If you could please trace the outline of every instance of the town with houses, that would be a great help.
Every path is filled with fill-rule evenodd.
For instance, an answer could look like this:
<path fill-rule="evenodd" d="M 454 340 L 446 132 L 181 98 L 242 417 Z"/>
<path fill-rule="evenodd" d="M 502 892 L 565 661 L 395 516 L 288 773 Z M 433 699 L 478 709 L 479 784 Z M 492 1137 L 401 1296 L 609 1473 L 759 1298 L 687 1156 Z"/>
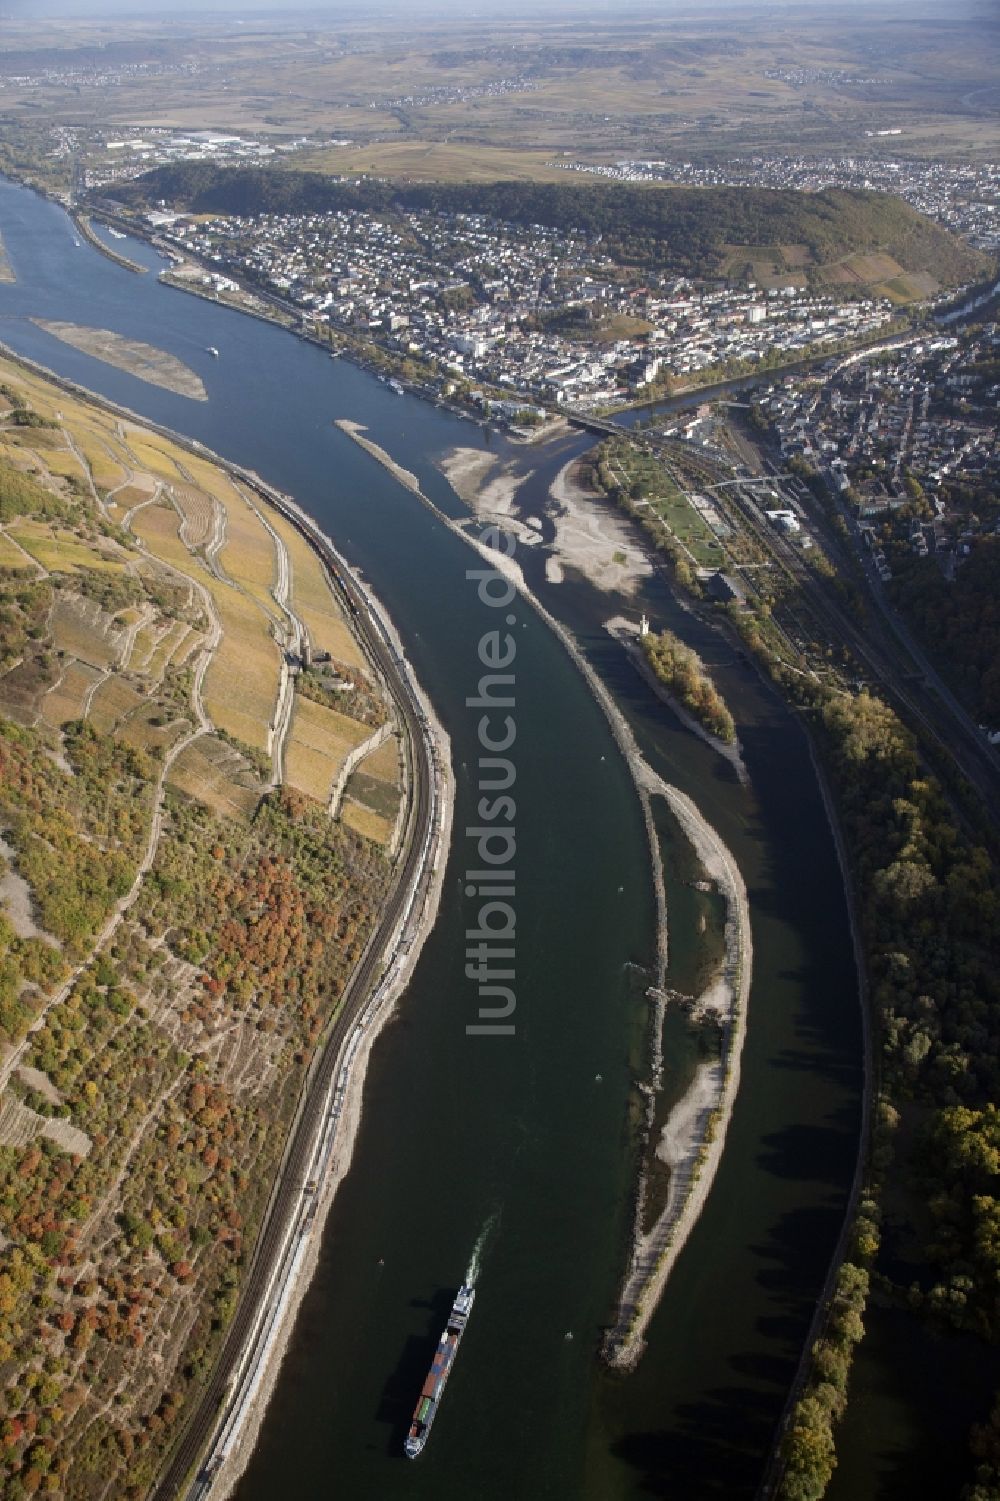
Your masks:
<path fill-rule="evenodd" d="M 508 95 L 536 91 L 539 84 L 522 73 L 508 77 L 502 76 L 477 85 L 442 84 L 427 88 L 417 93 L 410 93 L 383 98 L 372 98 L 367 106 L 373 110 L 389 110 L 458 104 L 474 100 L 504 97 Z"/>
<path fill-rule="evenodd" d="M 202 70 L 198 62 L 184 61 L 175 63 L 156 61 L 113 62 L 102 66 L 87 62 L 76 64 L 65 62 L 23 73 L 3 72 L 4 84 L 20 89 L 31 90 L 50 87 L 78 90 L 82 88 L 115 88 L 148 80 L 169 77 L 193 78 Z"/>
<path fill-rule="evenodd" d="M 244 167 L 264 164 L 316 146 L 317 142 L 306 137 L 277 141 L 210 129 L 179 132 L 161 127 L 149 127 L 117 137 L 108 134 L 99 144 L 89 142 L 87 162 L 82 185 L 89 189 L 99 189 L 136 178 L 156 167 L 179 163 L 202 162 Z M 63 149 L 79 150 L 82 143 L 78 139 L 63 143 Z M 345 141 L 327 141 L 328 145 L 350 144 Z"/>
<path fill-rule="evenodd" d="M 876 335 L 896 316 L 889 300 L 807 292 L 798 287 L 700 287 L 685 278 L 649 276 L 638 285 L 611 264 L 596 241 L 536 226 L 525 228 L 472 215 L 413 213 L 388 221 L 357 211 L 309 215 L 218 216 L 201 222 L 163 211 L 149 214 L 150 227 L 175 251 L 198 258 L 207 288 L 227 292 L 243 281 L 278 295 L 310 321 L 350 331 L 408 359 L 434 365 L 450 383 L 479 383 L 503 392 L 518 406 L 537 401 L 593 411 L 658 393 L 673 379 L 688 381 L 707 372 L 749 371 Z"/>
<path fill-rule="evenodd" d="M 762 392 L 755 404 L 758 417 L 773 430 L 786 462 L 797 460 L 819 471 L 858 524 L 857 532 L 884 583 L 892 577 L 891 561 L 883 549 L 888 542 L 903 543 L 918 556 L 934 556 L 948 577 L 967 554 L 976 535 L 997 530 L 1000 519 L 1000 448 L 997 441 L 1000 406 L 1000 325 L 988 322 L 974 335 L 961 340 L 947 334 L 919 336 L 872 356 L 850 356 L 809 377 L 789 377 Z"/>
<path fill-rule="evenodd" d="M 760 419 L 772 429 L 786 462 L 797 459 L 819 471 L 855 523 L 855 535 L 884 583 L 892 578 L 890 541 L 936 560 L 950 576 L 978 532 L 995 528 L 994 506 L 971 504 L 1000 481 L 997 432 L 1000 386 L 982 378 L 982 368 L 996 368 L 1000 335 L 995 324 L 960 342 L 946 332 L 901 337 L 892 302 L 799 285 L 702 285 L 682 277 L 646 273 L 641 280 L 609 261 L 599 241 L 580 234 L 462 214 L 410 213 L 384 218 L 360 211 L 281 215 L 192 217 L 162 210 L 150 212 L 147 225 L 175 263 L 167 275 L 209 295 L 240 296 L 249 288 L 279 301 L 305 328 L 337 340 L 338 331 L 386 352 L 404 374 L 432 372 L 435 392 L 487 403 L 495 415 L 537 420 L 553 407 L 600 414 L 726 375 L 757 373 L 829 351 L 833 357 L 818 370 L 776 378 L 755 404 Z M 703 163 L 635 160 L 604 167 L 560 159 L 564 170 L 627 182 L 662 181 L 693 186 L 742 186 L 820 191 L 829 187 L 890 191 L 987 252 L 1000 249 L 1000 163 L 942 163 L 880 157 L 778 156 Z M 105 138 L 87 153 L 86 188 L 99 191 L 161 165 L 198 160 L 236 166 L 265 163 L 318 145 L 305 138 L 280 142 L 211 130 L 184 132 L 145 128 L 120 139 Z M 530 79 L 499 79 L 500 92 L 530 87 Z"/>

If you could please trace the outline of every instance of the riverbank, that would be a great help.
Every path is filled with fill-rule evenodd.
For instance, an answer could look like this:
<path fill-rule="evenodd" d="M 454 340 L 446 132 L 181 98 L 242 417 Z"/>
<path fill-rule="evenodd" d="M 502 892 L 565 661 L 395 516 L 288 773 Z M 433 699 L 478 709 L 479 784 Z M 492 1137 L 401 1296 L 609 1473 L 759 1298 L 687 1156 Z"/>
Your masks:
<path fill-rule="evenodd" d="M 372 1050 L 381 1032 L 396 1015 L 396 1007 L 409 982 L 437 916 L 451 841 L 454 800 L 454 788 L 449 739 L 428 701 L 415 682 L 435 749 L 433 759 L 441 769 L 442 784 L 441 818 L 429 860 L 432 872 L 412 940 L 389 983 L 382 988 L 378 1005 L 353 1053 L 339 1109 L 336 1132 L 315 1199 L 315 1214 L 309 1225 L 307 1243 L 287 1297 L 283 1299 L 264 1360 L 264 1373 L 250 1401 L 246 1405 L 239 1430 L 229 1435 L 229 1445 L 203 1501 L 224 1501 L 233 1494 L 250 1461 L 288 1350 L 300 1309 L 315 1274 L 321 1252 L 324 1230 L 339 1187 L 350 1168 L 361 1121 L 365 1081 Z M 403 650 L 398 634 L 383 609 L 382 618 L 398 651 Z M 337 1080 L 343 1071 L 338 1067 L 332 1076 Z M 352 1047 L 349 1039 L 343 1051 Z"/>
<path fill-rule="evenodd" d="M 328 323 L 327 337 L 307 327 L 309 313 L 266 289 L 248 286 L 230 271 L 229 276 L 237 291 L 225 293 L 203 284 L 216 268 L 208 266 L 189 252 L 182 253 L 168 243 L 143 233 L 140 228 L 124 220 L 115 220 L 116 227 L 147 242 L 168 255 L 172 264 L 158 275 L 161 284 L 274 325 L 323 350 L 334 359 L 342 357 L 383 382 L 391 376 L 406 394 L 412 395 L 462 419 L 486 425 L 485 413 L 450 401 L 441 389 L 412 376 L 413 359 L 373 340 L 362 340 L 348 327 Z M 104 243 L 96 239 L 95 247 L 116 258 Z M 561 415 L 553 414 L 552 425 L 562 425 Z M 534 441 L 533 433 L 514 440 L 525 442 Z"/>
<path fill-rule="evenodd" d="M 298 525 L 328 567 L 332 561 L 365 602 L 376 633 L 391 648 L 403 688 L 417 704 L 431 783 L 429 827 L 413 877 L 413 890 L 388 938 L 376 935 L 354 974 L 358 974 L 370 957 L 377 960 L 375 973 L 388 960 L 382 976 L 339 1049 L 298 1187 L 300 1208 L 286 1235 L 287 1277 L 277 1276 L 272 1302 L 265 1301 L 247 1355 L 242 1356 L 242 1376 L 227 1397 L 204 1461 L 213 1479 L 206 1495 L 218 1501 L 230 1495 L 250 1461 L 303 1300 L 317 1266 L 323 1231 L 339 1186 L 349 1169 L 360 1124 L 365 1076 L 374 1042 L 394 1013 L 397 1001 L 406 988 L 437 915 L 450 844 L 454 801 L 454 782 L 448 738 L 405 658 L 402 642 L 388 614 L 309 515 L 294 502 L 254 475 L 230 465 L 228 469 L 253 485 L 259 496 Z M 325 1061 L 322 1047 L 314 1056 L 300 1106 L 300 1114 L 311 1094 L 310 1083 Z M 362 631 L 361 644 L 374 667 L 373 646 Z M 420 829 L 410 829 L 411 844 L 421 839 Z M 279 1176 L 274 1196 L 287 1186 Z M 411 786 L 416 788 L 417 776 L 411 765 Z M 409 739 L 411 763 L 417 747 Z"/>
<path fill-rule="evenodd" d="M 561 582 L 564 567 L 576 568 L 604 591 L 632 594 L 653 574 L 653 565 L 641 547 L 637 546 L 631 529 L 623 517 L 607 504 L 605 497 L 583 483 L 580 460 L 575 458 L 562 467 L 550 486 L 549 493 L 555 515 L 555 550 L 559 555 L 545 571 L 550 582 Z"/>
<path fill-rule="evenodd" d="M 553 584 L 563 582 L 566 568 L 579 572 L 605 592 L 634 593 L 653 573 L 653 565 L 635 542 L 627 523 L 605 502 L 605 497 L 587 489 L 579 478 L 579 460 L 573 459 L 563 466 L 549 487 L 549 513 L 552 517 L 555 537 L 545 563 L 546 579 Z M 535 517 L 522 518 L 518 509 L 518 493 L 529 476 L 514 463 L 503 464 L 497 454 L 459 446 L 442 456 L 437 464 L 457 495 L 483 521 L 499 520 L 520 541 L 532 547 L 541 544 L 541 522 Z M 533 444 L 564 435 L 567 425 L 558 422 L 530 440 Z"/>
<path fill-rule="evenodd" d="M 438 466 L 457 495 L 479 516 L 485 519 L 500 519 L 505 522 L 517 520 L 514 511 L 517 492 L 524 480 L 524 476 L 518 476 L 514 463 L 503 464 L 497 454 L 491 451 L 460 447 L 447 451 L 438 462 Z"/>
<path fill-rule="evenodd" d="M 863 1058 L 863 1085 L 861 1101 L 861 1119 L 855 1168 L 846 1203 L 841 1230 L 813 1314 L 776 1431 L 769 1462 L 758 1492 L 758 1501 L 769 1501 L 778 1494 L 785 1468 L 784 1441 L 793 1415 L 814 1369 L 814 1347 L 823 1334 L 833 1314 L 833 1299 L 841 1266 L 847 1258 L 861 1196 L 869 1171 L 876 1084 L 876 1069 L 868 978 L 858 917 L 859 906 L 854 875 L 829 779 L 808 726 L 804 726 L 810 755 L 833 840 L 844 886 L 853 954 L 857 973 L 862 1030 Z"/>

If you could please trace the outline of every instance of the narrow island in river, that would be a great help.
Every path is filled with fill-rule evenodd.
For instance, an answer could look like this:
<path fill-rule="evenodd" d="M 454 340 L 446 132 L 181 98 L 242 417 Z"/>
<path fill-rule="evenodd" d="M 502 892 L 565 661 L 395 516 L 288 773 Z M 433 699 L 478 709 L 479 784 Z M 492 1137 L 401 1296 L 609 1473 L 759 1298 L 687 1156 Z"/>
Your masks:
<path fill-rule="evenodd" d="M 146 382 L 190 399 L 205 401 L 209 398 L 202 380 L 190 367 L 173 355 L 141 341 L 124 337 L 111 331 L 55 320 L 33 319 L 37 326 L 58 339 L 91 356 Z"/>
<path fill-rule="evenodd" d="M 730 712 L 708 676 L 699 657 L 670 632 L 664 631 L 658 636 L 643 632 L 643 626 L 619 615 L 604 622 L 606 630 L 621 643 L 633 666 L 657 697 L 668 706 L 681 723 L 731 765 L 740 783 L 746 785 L 749 777 Z M 674 645 L 666 652 L 662 644 L 669 637 Z M 707 713 L 695 711 L 697 704 L 707 709 Z"/>
<path fill-rule="evenodd" d="M 670 630 L 664 629 L 657 633 L 647 632 L 642 638 L 642 648 L 655 676 L 679 701 L 682 707 L 692 715 L 707 733 L 727 746 L 732 746 L 736 739 L 734 719 L 696 653 L 685 645 Z"/>
<path fill-rule="evenodd" d="M 0 234 L 0 284 L 15 284 L 17 279 L 8 255 L 2 236 Z"/>
<path fill-rule="evenodd" d="M 704 886 L 720 894 L 725 906 L 723 952 L 702 993 L 691 1002 L 687 1022 L 700 1034 L 701 1054 L 688 1086 L 661 1123 L 657 1123 L 657 1098 L 662 1085 L 661 1039 L 665 1007 L 678 1001 L 663 994 L 654 1015 L 654 1068 L 647 1094 L 647 1153 L 638 1184 L 631 1251 L 614 1322 L 605 1335 L 604 1354 L 612 1366 L 629 1369 L 642 1355 L 645 1332 L 675 1263 L 703 1208 L 720 1163 L 738 1087 L 752 972 L 752 951 L 749 904 L 745 882 L 731 853 L 688 795 L 654 777 L 647 767 L 648 793 L 662 795 L 699 864 Z M 667 1180 L 661 1194 L 654 1195 L 654 1174 Z"/>
<path fill-rule="evenodd" d="M 431 866 L 449 830 L 447 748 L 403 660 L 387 617 L 297 508 L 255 479 L 5 357 L 0 372 L 8 409 L 0 418 L 0 1276 L 0 1362 L 17 1352 L 22 1381 L 0 1390 L 0 1493 L 36 1468 L 41 1434 L 49 1473 L 64 1496 L 145 1496 L 166 1462 L 190 1466 L 208 1451 L 222 1494 L 245 1461 L 317 1250 L 324 1217 L 350 1159 L 368 1050 L 419 950 L 439 889 Z"/>

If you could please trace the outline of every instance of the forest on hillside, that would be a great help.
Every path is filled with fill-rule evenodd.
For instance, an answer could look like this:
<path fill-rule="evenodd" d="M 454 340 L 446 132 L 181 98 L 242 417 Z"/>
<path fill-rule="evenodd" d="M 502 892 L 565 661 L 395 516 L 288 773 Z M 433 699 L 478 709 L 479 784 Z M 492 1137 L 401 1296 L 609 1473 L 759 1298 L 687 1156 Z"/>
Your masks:
<path fill-rule="evenodd" d="M 1000 729 L 1000 538 L 993 536 L 976 539 L 969 556 L 949 582 L 932 559 L 906 558 L 896 566 L 895 599 L 914 624 L 951 684 L 978 721 L 993 729 Z"/>
<path fill-rule="evenodd" d="M 207 163 L 184 163 L 157 169 L 113 190 L 115 200 L 138 211 L 162 203 L 196 213 L 218 213 L 243 216 L 358 211 L 387 215 L 402 212 L 460 213 L 600 237 L 603 250 L 619 263 L 695 276 L 722 273 L 729 245 L 805 245 L 815 265 L 850 253 L 886 250 L 908 271 L 928 270 L 944 283 L 963 281 L 983 271 L 986 259 L 896 197 L 862 191 L 832 190 L 816 193 L 744 188 L 631 187 L 627 185 L 551 184 L 524 182 L 399 184 L 385 181 L 339 181 L 319 173 L 270 169 L 225 169 Z"/>

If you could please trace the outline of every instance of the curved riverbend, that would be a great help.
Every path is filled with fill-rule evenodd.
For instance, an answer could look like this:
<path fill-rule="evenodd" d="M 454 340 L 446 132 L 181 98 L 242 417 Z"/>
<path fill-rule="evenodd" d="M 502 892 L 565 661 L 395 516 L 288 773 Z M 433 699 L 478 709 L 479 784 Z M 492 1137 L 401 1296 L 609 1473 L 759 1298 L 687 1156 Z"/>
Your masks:
<path fill-rule="evenodd" d="M 768 688 L 652 580 L 635 601 L 700 652 L 734 713 L 751 781 L 749 790 L 651 694 L 604 630 L 610 600 L 576 578 L 548 584 L 542 548 L 523 549 L 529 587 L 569 630 L 631 724 L 644 758 L 665 781 L 691 796 L 732 853 L 745 879 L 752 912 L 754 973 L 740 1091 L 716 1182 L 648 1329 L 645 1357 L 626 1379 L 606 1371 L 593 1358 L 627 1259 L 636 1155 L 627 1115 L 634 1069 L 645 1044 L 645 986 L 655 966 L 657 926 L 643 814 L 605 718 L 563 648 L 533 610 L 518 609 L 518 1036 L 471 1043 L 464 1030 L 476 1001 L 464 974 L 464 936 L 478 906 L 464 899 L 465 838 L 456 837 L 437 922 L 397 1015 L 373 1049 L 353 1165 L 341 1188 L 240 1501 L 270 1501 L 294 1475 L 303 1493 L 321 1493 L 333 1474 L 346 1493 L 461 1501 L 546 1493 L 615 1501 L 668 1491 L 684 1501 L 752 1497 L 838 1232 L 854 1161 L 860 1089 L 858 1011 L 842 885 L 802 731 Z M 482 440 L 471 424 L 404 397 L 278 329 L 122 271 L 74 238 L 63 212 L 22 191 L 0 185 L 0 221 L 19 283 L 0 287 L 0 336 L 20 352 L 248 466 L 298 499 L 389 604 L 411 659 L 451 739 L 456 775 L 456 831 L 475 823 L 475 725 L 465 703 L 479 676 L 475 643 L 492 622 L 465 577 L 469 548 L 331 424 L 338 415 L 363 424 L 453 520 L 469 517 L 434 463 L 438 454 Z M 473 1321 L 432 1442 L 416 1470 L 400 1458 L 401 1439 L 449 1302 L 482 1226 L 496 1211 Z M 47 337 L 27 315 L 95 325 L 160 346 L 198 370 L 210 399 L 200 404 L 151 388 Z M 699 961 L 697 894 L 675 876 L 676 854 L 664 845 L 673 986 L 690 990 Z M 536 500 L 545 538 L 549 483 L 588 442 L 570 433 L 533 459 L 538 471 L 518 498 Z M 497 1445 L 497 1415 L 508 1410 L 516 1392 L 517 1443 Z M 128 255 L 155 263 L 155 251 L 129 243 Z"/>

